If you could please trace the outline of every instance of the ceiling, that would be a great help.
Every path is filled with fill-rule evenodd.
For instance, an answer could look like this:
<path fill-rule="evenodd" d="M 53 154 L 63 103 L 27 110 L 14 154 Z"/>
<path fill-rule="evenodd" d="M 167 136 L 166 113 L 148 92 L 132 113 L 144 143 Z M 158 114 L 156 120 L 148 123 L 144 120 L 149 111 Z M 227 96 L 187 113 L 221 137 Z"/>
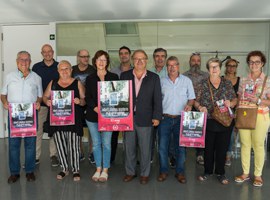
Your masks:
<path fill-rule="evenodd" d="M 43 23 L 54 22 L 79 21 L 79 22 L 86 21 L 143 21 L 170 20 L 180 21 L 199 20 L 270 20 L 270 5 L 269 0 L 261 0 L 257 1 L 253 0 L 1 0 L 0 5 L 0 25 L 21 24 Z"/>

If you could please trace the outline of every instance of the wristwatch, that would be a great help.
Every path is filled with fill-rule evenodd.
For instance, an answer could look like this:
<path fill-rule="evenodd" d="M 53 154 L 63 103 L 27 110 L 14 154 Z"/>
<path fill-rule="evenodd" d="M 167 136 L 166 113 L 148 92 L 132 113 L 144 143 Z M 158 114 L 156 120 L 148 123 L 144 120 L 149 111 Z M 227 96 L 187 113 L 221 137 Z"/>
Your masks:
<path fill-rule="evenodd" d="M 258 100 L 256 104 L 259 105 L 261 104 L 261 99 L 259 97 Z"/>

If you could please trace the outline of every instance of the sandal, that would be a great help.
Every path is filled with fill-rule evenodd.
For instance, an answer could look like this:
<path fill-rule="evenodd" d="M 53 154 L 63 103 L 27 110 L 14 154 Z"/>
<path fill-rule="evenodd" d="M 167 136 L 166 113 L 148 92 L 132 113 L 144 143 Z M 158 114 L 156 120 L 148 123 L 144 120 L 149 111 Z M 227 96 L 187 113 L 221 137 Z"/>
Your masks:
<path fill-rule="evenodd" d="M 94 172 L 96 173 L 92 176 L 92 180 L 95 182 L 97 182 L 99 179 L 101 173 L 99 172 Z"/>
<path fill-rule="evenodd" d="M 201 181 L 205 181 L 209 178 L 210 174 L 204 174 L 199 176 L 198 175 L 198 180 Z"/>
<path fill-rule="evenodd" d="M 106 182 L 108 179 L 108 173 L 103 171 L 100 176 L 98 180 L 98 181 L 102 182 Z"/>
<path fill-rule="evenodd" d="M 242 183 L 246 181 L 250 180 L 250 176 L 248 175 L 243 174 L 239 176 L 236 176 L 235 178 L 235 182 L 240 183 Z"/>
<path fill-rule="evenodd" d="M 217 175 L 217 178 L 220 183 L 224 185 L 230 184 L 229 183 L 229 181 L 225 175 Z"/>
<path fill-rule="evenodd" d="M 263 181 L 260 176 L 260 178 L 255 177 L 253 182 L 253 186 L 258 187 L 262 187 L 263 185 Z"/>
<path fill-rule="evenodd" d="M 79 181 L 80 181 L 80 174 L 77 172 L 73 174 L 73 181 L 76 181 L 74 182 Z"/>
<path fill-rule="evenodd" d="M 59 180 L 61 180 L 70 173 L 67 171 L 65 172 L 61 171 L 57 176 L 56 178 Z"/>

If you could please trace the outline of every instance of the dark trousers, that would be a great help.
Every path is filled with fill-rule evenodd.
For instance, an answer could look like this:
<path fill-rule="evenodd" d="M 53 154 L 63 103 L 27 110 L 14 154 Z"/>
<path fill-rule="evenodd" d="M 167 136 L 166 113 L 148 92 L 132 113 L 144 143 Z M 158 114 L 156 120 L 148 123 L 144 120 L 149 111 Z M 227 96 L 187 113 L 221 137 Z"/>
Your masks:
<path fill-rule="evenodd" d="M 213 174 L 214 169 L 215 170 L 215 174 L 222 175 L 226 174 L 225 173 L 225 164 L 226 154 L 230 141 L 231 132 L 229 131 L 219 132 L 211 131 L 207 130 L 206 135 L 205 141 L 204 158 L 204 163 L 205 173 L 208 174 Z"/>
<path fill-rule="evenodd" d="M 111 163 L 114 162 L 116 155 L 117 150 L 118 142 L 119 131 L 115 131 L 113 132 L 112 132 L 111 147 L 111 159 L 110 161 Z"/>

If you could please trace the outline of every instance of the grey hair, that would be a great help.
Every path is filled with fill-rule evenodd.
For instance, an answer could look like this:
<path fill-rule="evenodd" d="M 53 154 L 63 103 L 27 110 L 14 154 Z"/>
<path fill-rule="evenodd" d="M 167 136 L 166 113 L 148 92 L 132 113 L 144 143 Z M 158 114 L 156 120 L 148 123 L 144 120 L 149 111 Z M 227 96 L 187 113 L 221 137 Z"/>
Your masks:
<path fill-rule="evenodd" d="M 59 68 L 59 66 L 63 64 L 64 64 L 68 65 L 71 70 L 72 67 L 70 62 L 66 60 L 63 60 L 59 62 L 57 66 L 58 70 Z"/>
<path fill-rule="evenodd" d="M 177 57 L 175 56 L 171 56 L 167 59 L 166 64 L 166 66 L 168 66 L 168 62 L 170 61 L 174 61 L 178 64 L 176 65 L 179 65 L 179 61 Z"/>
<path fill-rule="evenodd" d="M 221 70 L 222 64 L 221 60 L 220 60 L 217 58 L 211 58 L 207 61 L 206 66 L 206 67 L 209 72 L 209 67 L 211 63 L 218 63 Z"/>
<path fill-rule="evenodd" d="M 31 55 L 28 51 L 22 50 L 23 51 L 19 51 L 17 54 L 17 59 L 19 59 L 20 55 L 25 54 L 27 54 L 30 60 L 31 60 Z"/>

